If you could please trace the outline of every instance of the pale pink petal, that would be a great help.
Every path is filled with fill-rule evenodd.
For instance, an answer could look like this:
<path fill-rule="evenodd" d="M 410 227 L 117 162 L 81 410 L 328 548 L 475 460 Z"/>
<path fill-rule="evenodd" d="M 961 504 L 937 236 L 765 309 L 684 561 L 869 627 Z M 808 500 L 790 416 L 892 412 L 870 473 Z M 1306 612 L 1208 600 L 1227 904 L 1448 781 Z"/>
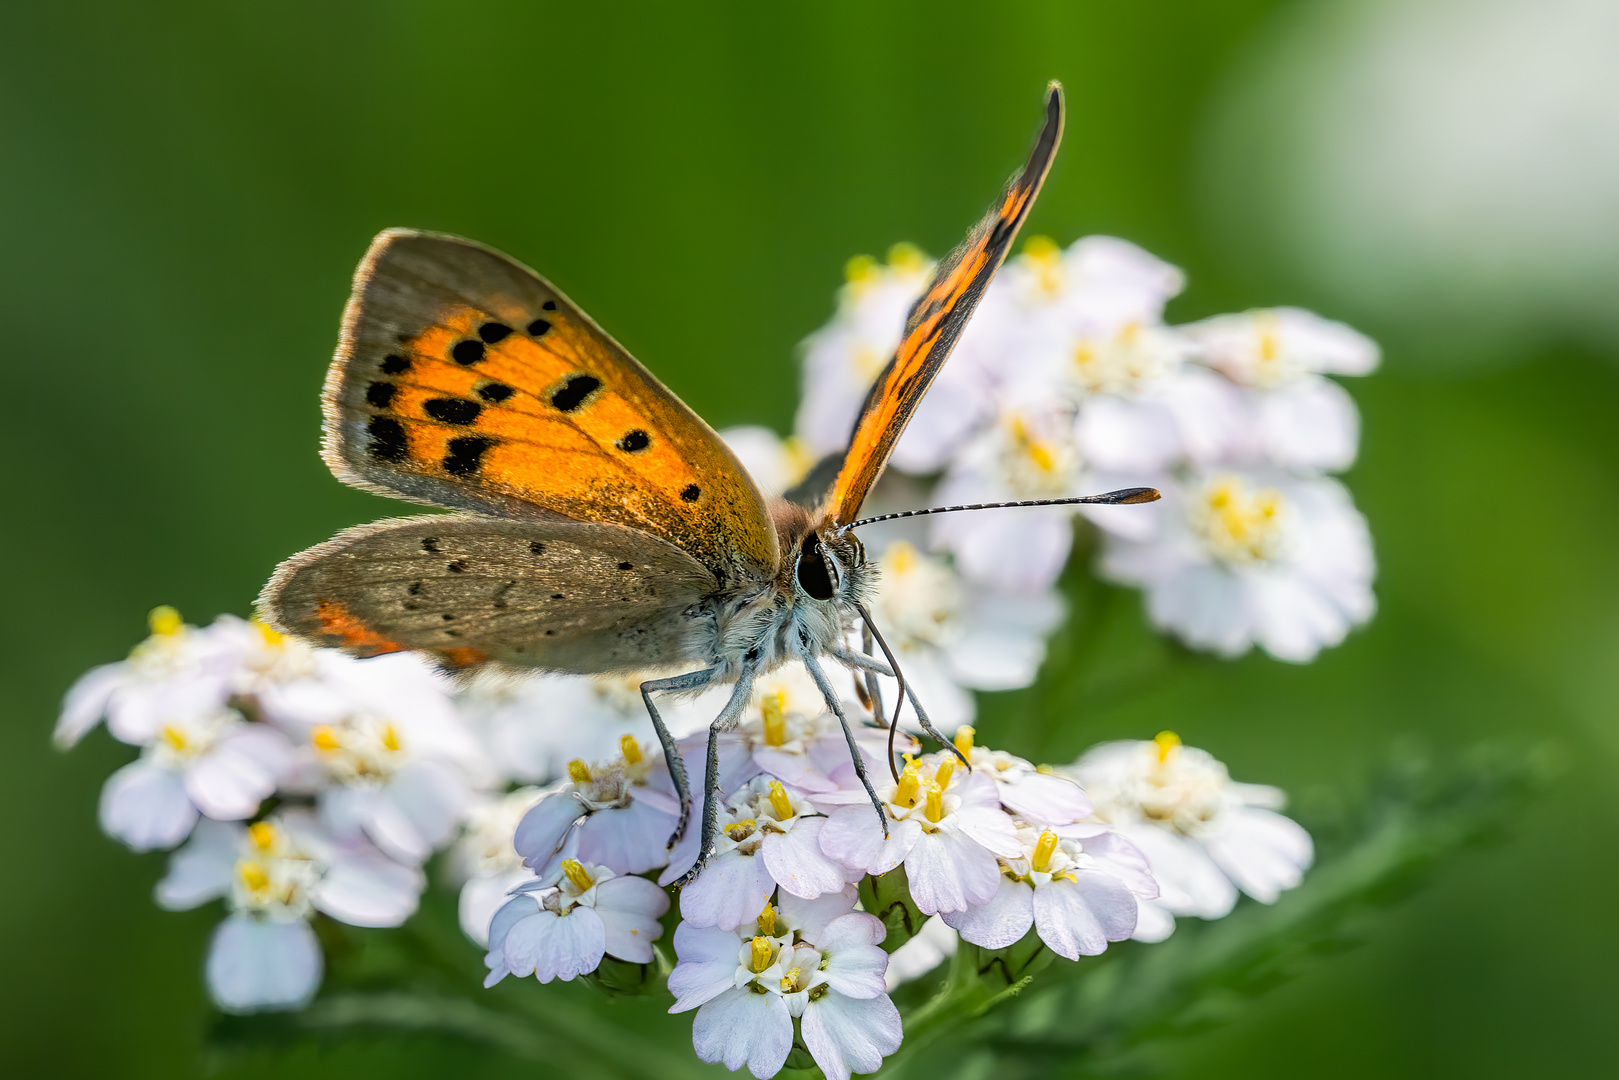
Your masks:
<path fill-rule="evenodd" d="M 63 750 L 72 747 L 101 720 L 105 713 L 111 696 L 126 679 L 127 663 L 122 661 L 93 668 L 80 677 L 70 688 L 64 698 L 61 711 L 53 735 L 56 745 Z"/>
<path fill-rule="evenodd" d="M 228 893 L 239 850 L 244 838 L 242 826 L 208 820 L 198 822 L 188 842 L 170 857 L 168 874 L 156 886 L 154 892 L 156 903 L 167 910 L 186 910 Z"/>
<path fill-rule="evenodd" d="M 514 847 L 531 869 L 540 870 L 561 847 L 568 833 L 584 813 L 584 808 L 575 795 L 565 791 L 546 796 L 526 813 L 519 823 L 514 835 Z"/>
<path fill-rule="evenodd" d="M 978 844 L 964 836 L 938 832 L 921 835 L 904 861 L 913 899 L 920 910 L 927 914 L 955 911 L 986 902 L 995 895 L 1001 875 L 995 857 Z"/>
<path fill-rule="evenodd" d="M 699 928 L 683 922 L 675 929 L 674 944 L 679 961 L 668 977 L 668 990 L 678 998 L 668 1011 L 674 1013 L 686 1011 L 703 1004 L 734 987 L 739 954 L 739 938 L 736 932 L 714 928 Z"/>
<path fill-rule="evenodd" d="M 841 890 L 847 879 L 845 868 L 824 854 L 820 845 L 820 834 L 827 818 L 813 817 L 799 820 L 791 831 L 784 834 L 769 833 L 764 840 L 761 853 L 764 863 L 775 882 L 785 891 L 806 898 Z"/>
<path fill-rule="evenodd" d="M 569 981 L 579 975 L 595 970 L 600 964 L 605 950 L 606 930 L 602 920 L 593 909 L 576 907 L 566 915 L 541 923 L 542 932 L 535 959 L 535 975 L 542 984 L 557 979 Z"/>
<path fill-rule="evenodd" d="M 108 778 L 102 790 L 99 807 L 100 824 L 106 833 L 137 851 L 169 848 L 184 840 L 198 820 L 198 811 L 187 795 L 181 775 L 142 759 L 122 767 Z"/>
<path fill-rule="evenodd" d="M 1137 902 L 1133 893 L 1118 879 L 1099 871 L 1079 870 L 1073 872 L 1078 881 L 1056 880 L 1034 891 L 1033 910 L 1037 932 L 1044 943 L 1059 955 L 1076 961 L 1081 955 L 1096 955 L 1106 950 L 1107 942 L 1127 939 L 1134 930 L 1137 917 Z"/>
<path fill-rule="evenodd" d="M 965 940 L 985 948 L 996 949 L 1007 947 L 1021 939 L 1033 924 L 1033 888 L 1026 883 L 1013 881 L 1003 875 L 997 892 L 988 902 L 962 911 L 948 912 L 938 916 L 948 925 L 958 931 Z"/>
<path fill-rule="evenodd" d="M 828 1080 L 848 1080 L 852 1072 L 873 1073 L 881 1067 L 883 1058 L 899 1048 L 903 1035 L 901 1016 L 886 994 L 858 1001 L 833 991 L 807 1005 L 801 1027 L 805 1045 Z"/>
<path fill-rule="evenodd" d="M 680 905 L 682 919 L 697 927 L 716 926 L 727 930 L 756 919 L 775 890 L 775 883 L 762 857 L 757 854 L 745 856 L 737 849 L 717 857 L 696 879 L 681 890 Z"/>
<path fill-rule="evenodd" d="M 862 912 L 852 912 L 832 921 L 812 943 L 826 958 L 821 972 L 833 991 L 854 998 L 871 998 L 884 993 L 888 956 L 878 945 L 887 933 L 879 920 Z"/>
<path fill-rule="evenodd" d="M 336 919 L 357 926 L 388 927 L 400 925 L 415 912 L 421 892 L 425 885 L 425 877 L 418 868 L 398 863 L 379 852 L 372 849 L 342 854 L 335 859 L 318 887 L 314 900 L 315 907 Z"/>
<path fill-rule="evenodd" d="M 190 798 L 204 814 L 217 820 L 238 820 L 253 816 L 262 801 L 274 793 L 279 779 L 292 764 L 292 746 L 280 732 L 260 723 L 240 728 L 226 736 L 208 753 L 195 760 L 185 772 L 185 785 Z"/>
<path fill-rule="evenodd" d="M 989 851 L 1004 858 L 1013 859 L 1021 857 L 1024 853 L 1022 846 L 1018 839 L 1016 828 L 1009 816 L 997 806 L 993 809 L 974 807 L 964 807 L 956 812 L 957 826 L 961 833 Z"/>
<path fill-rule="evenodd" d="M 677 819 L 638 799 L 625 808 L 604 810 L 590 815 L 579 827 L 579 857 L 581 861 L 606 866 L 621 874 L 639 874 L 665 865 L 668 860 L 667 842 L 674 829 Z"/>
<path fill-rule="evenodd" d="M 1079 821 L 1092 813 L 1091 802 L 1079 785 L 1063 777 L 1039 773 L 1025 773 L 1008 783 L 1000 784 L 1000 800 L 1007 808 L 1031 822 L 1046 824 L 1066 824 Z"/>
<path fill-rule="evenodd" d="M 294 1009 L 306 1004 L 318 988 L 323 972 L 323 956 L 313 930 L 302 920 L 287 922 L 262 921 L 237 914 L 219 924 L 210 943 L 206 972 L 209 994 L 221 1009 L 231 1012 L 250 1012 L 274 1009 Z"/>
<path fill-rule="evenodd" d="M 850 883 L 837 892 L 832 892 L 813 898 L 801 898 L 785 892 L 778 897 L 777 908 L 781 924 L 800 930 L 807 941 L 818 942 L 826 929 L 831 923 L 854 910 L 858 895 L 856 887 Z"/>
<path fill-rule="evenodd" d="M 700 1006 L 693 1023 L 693 1045 L 698 1057 L 705 1062 L 721 1062 L 732 1072 L 746 1065 L 755 1077 L 764 1080 L 780 1071 L 790 1050 L 793 1037 L 792 1021 L 783 999 L 776 994 L 757 994 L 745 989 L 733 989 Z"/>
<path fill-rule="evenodd" d="M 845 866 L 862 869 L 874 875 L 884 873 L 902 863 L 921 834 L 921 827 L 914 821 L 888 821 L 889 835 L 886 840 L 869 802 L 863 795 L 858 803 L 837 809 L 829 817 L 820 834 L 820 842 L 823 853 Z"/>
<path fill-rule="evenodd" d="M 649 963 L 653 959 L 652 942 L 662 934 L 662 928 L 658 919 L 669 907 L 668 895 L 651 882 L 639 877 L 617 877 L 597 885 L 596 912 L 603 922 L 606 934 L 605 952 L 618 958 L 637 963 Z"/>

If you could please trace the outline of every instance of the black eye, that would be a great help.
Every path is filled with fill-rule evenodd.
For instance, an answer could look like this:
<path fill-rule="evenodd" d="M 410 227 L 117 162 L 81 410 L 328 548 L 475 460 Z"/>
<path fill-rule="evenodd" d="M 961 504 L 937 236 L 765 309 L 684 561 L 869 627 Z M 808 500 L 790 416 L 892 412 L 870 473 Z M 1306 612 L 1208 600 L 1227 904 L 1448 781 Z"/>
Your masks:
<path fill-rule="evenodd" d="M 833 599 L 835 587 L 822 552 L 822 547 L 817 535 L 812 534 L 804 541 L 796 570 L 796 574 L 799 585 L 811 598 L 823 601 Z"/>

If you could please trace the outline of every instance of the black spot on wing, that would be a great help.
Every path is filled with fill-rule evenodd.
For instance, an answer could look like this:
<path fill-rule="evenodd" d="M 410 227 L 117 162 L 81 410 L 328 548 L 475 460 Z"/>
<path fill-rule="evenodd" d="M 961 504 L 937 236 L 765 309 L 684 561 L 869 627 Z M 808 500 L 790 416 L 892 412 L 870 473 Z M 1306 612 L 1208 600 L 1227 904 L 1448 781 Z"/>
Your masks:
<path fill-rule="evenodd" d="M 532 554 L 537 555 L 543 555 L 546 549 L 544 542 L 534 541 L 529 543 L 529 548 Z"/>
<path fill-rule="evenodd" d="M 456 476 L 466 476 L 475 473 L 480 466 L 482 455 L 496 443 L 494 439 L 484 436 L 463 436 L 449 440 L 446 455 L 441 464 L 446 472 Z"/>
<path fill-rule="evenodd" d="M 481 325 L 478 330 L 479 337 L 487 344 L 496 344 L 508 336 L 513 332 L 511 327 L 499 322 L 491 321 Z"/>
<path fill-rule="evenodd" d="M 552 327 L 551 321 L 541 318 L 537 318 L 528 324 L 527 331 L 530 336 L 537 339 L 544 336 Z"/>
<path fill-rule="evenodd" d="M 547 300 L 542 303 L 542 310 L 553 311 L 557 310 L 557 303 L 553 300 Z"/>
<path fill-rule="evenodd" d="M 385 409 L 389 407 L 398 391 L 397 384 L 385 381 L 376 381 L 369 384 L 366 391 L 366 399 L 368 404 L 379 409 Z"/>
<path fill-rule="evenodd" d="M 582 374 L 573 376 L 560 388 L 551 395 L 551 404 L 561 412 L 572 412 L 579 408 L 601 385 L 601 381 L 594 376 Z"/>
<path fill-rule="evenodd" d="M 370 440 L 368 447 L 369 452 L 374 459 L 387 462 L 401 462 L 409 457 L 409 448 L 405 430 L 398 420 L 386 417 L 376 416 L 370 419 L 367 429 Z"/>
<path fill-rule="evenodd" d="M 446 397 L 428 399 L 422 407 L 429 417 L 442 422 L 459 425 L 465 425 L 473 423 L 482 411 L 482 406 L 475 402 L 463 399 Z"/>
<path fill-rule="evenodd" d="M 452 573 L 462 573 L 466 571 L 467 562 L 464 560 L 457 560 L 447 564 L 446 569 Z"/>
<path fill-rule="evenodd" d="M 410 368 L 410 361 L 402 355 L 390 354 L 379 364 L 380 368 L 384 373 L 392 375 L 402 374 Z"/>
<path fill-rule="evenodd" d="M 618 563 L 618 568 L 622 571 L 628 571 L 633 570 L 633 565 L 626 561 Z"/>
<path fill-rule="evenodd" d="M 500 383 L 489 383 L 479 387 L 476 392 L 483 400 L 492 404 L 499 404 L 510 398 L 515 392 L 514 388 Z"/>
<path fill-rule="evenodd" d="M 650 444 L 650 438 L 647 432 L 638 429 L 628 432 L 618 440 L 616 444 L 619 449 L 628 453 L 638 453 L 645 450 Z"/>
<path fill-rule="evenodd" d="M 439 549 L 438 545 L 439 541 L 437 537 L 426 537 L 421 540 L 421 545 L 424 550 L 429 553 L 438 553 Z"/>
<path fill-rule="evenodd" d="M 459 342 L 451 348 L 451 357 L 458 363 L 464 366 L 471 366 L 483 360 L 485 353 L 485 346 L 482 340 L 474 339 L 468 339 Z"/>
<path fill-rule="evenodd" d="M 690 502 L 695 502 L 701 497 L 701 490 L 698 485 L 692 484 L 683 489 L 680 494 L 681 498 L 685 501 Z"/>

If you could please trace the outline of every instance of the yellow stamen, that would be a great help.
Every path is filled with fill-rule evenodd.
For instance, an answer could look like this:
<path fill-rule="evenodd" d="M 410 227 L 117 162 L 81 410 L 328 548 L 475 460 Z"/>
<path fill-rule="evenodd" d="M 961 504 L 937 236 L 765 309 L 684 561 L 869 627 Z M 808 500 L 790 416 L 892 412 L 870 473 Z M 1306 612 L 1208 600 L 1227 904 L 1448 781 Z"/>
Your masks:
<path fill-rule="evenodd" d="M 852 257 L 846 262 L 844 270 L 846 280 L 851 283 L 862 283 L 870 280 L 878 274 L 878 265 L 875 259 L 868 255 L 857 255 Z"/>
<path fill-rule="evenodd" d="M 891 246 L 887 254 L 887 262 L 890 267 L 901 272 L 918 273 L 925 269 L 928 261 L 926 255 L 914 244 L 900 242 Z"/>
<path fill-rule="evenodd" d="M 784 710 L 784 694 L 779 692 L 763 696 L 761 703 L 761 710 L 766 744 L 772 746 L 782 746 L 786 740 L 786 728 Z"/>
<path fill-rule="evenodd" d="M 315 728 L 311 737 L 312 744 L 319 750 L 326 752 L 331 752 L 341 749 L 341 743 L 332 727 L 323 725 Z"/>
<path fill-rule="evenodd" d="M 576 784 L 582 784 L 589 783 L 592 778 L 589 768 L 583 759 L 576 758 L 569 762 L 567 768 L 569 779 Z"/>
<path fill-rule="evenodd" d="M 1258 345 L 1259 356 L 1262 362 L 1273 363 L 1278 358 L 1280 351 L 1279 338 L 1273 329 L 1266 329 L 1260 333 Z"/>
<path fill-rule="evenodd" d="M 915 807 L 920 784 L 920 777 L 914 762 L 907 760 L 906 766 L 897 784 L 894 799 L 895 804 L 906 807 Z"/>
<path fill-rule="evenodd" d="M 774 907 L 767 901 L 763 909 L 757 917 L 756 924 L 759 935 L 766 937 L 775 936 L 777 917 Z"/>
<path fill-rule="evenodd" d="M 185 734 L 173 725 L 165 725 L 161 731 L 161 737 L 174 751 L 179 752 L 184 750 L 188 744 Z"/>
<path fill-rule="evenodd" d="M 768 937 L 757 936 L 752 939 L 751 944 L 750 968 L 754 973 L 762 972 L 770 966 L 774 959 L 774 944 Z"/>
<path fill-rule="evenodd" d="M 797 991 L 802 972 L 800 968 L 794 967 L 787 971 L 780 981 L 780 988 L 785 993 L 792 993 Z"/>
<path fill-rule="evenodd" d="M 631 735 L 626 734 L 620 737 L 620 749 L 626 763 L 630 765 L 639 764 L 642 760 L 642 753 L 635 738 Z"/>
<path fill-rule="evenodd" d="M 1165 730 L 1160 732 L 1154 739 L 1160 764 L 1166 763 L 1174 751 L 1182 744 L 1178 735 L 1172 731 Z"/>
<path fill-rule="evenodd" d="M 399 752 L 401 745 L 397 731 L 392 724 L 385 724 L 381 733 L 381 740 L 385 748 L 391 752 Z"/>
<path fill-rule="evenodd" d="M 938 822 L 944 815 L 944 809 L 942 800 L 943 794 L 942 788 L 936 783 L 931 783 L 927 785 L 924 813 L 930 822 Z"/>
<path fill-rule="evenodd" d="M 265 869 L 257 863 L 249 861 L 245 861 L 238 864 L 237 873 L 243 884 L 249 891 L 256 893 L 264 891 L 268 886 L 270 881 L 269 876 Z"/>
<path fill-rule="evenodd" d="M 252 625 L 258 630 L 267 645 L 274 646 L 280 646 L 284 644 L 284 636 L 259 618 L 255 617 L 252 621 Z"/>
<path fill-rule="evenodd" d="M 756 828 L 756 821 L 750 818 L 740 820 L 724 827 L 724 833 L 733 841 L 740 842 L 752 834 Z"/>
<path fill-rule="evenodd" d="M 969 725 L 960 726 L 955 734 L 953 742 L 957 750 L 964 756 L 969 756 L 974 746 L 975 729 Z"/>
<path fill-rule="evenodd" d="M 896 541 L 889 545 L 883 556 L 884 570 L 894 574 L 904 574 L 913 570 L 920 561 L 916 547 L 907 541 Z"/>
<path fill-rule="evenodd" d="M 1059 840 L 1055 833 L 1048 831 L 1043 831 L 1038 839 L 1034 851 L 1032 861 L 1032 869 L 1036 872 L 1047 872 L 1049 868 L 1051 859 L 1057 848 Z"/>
<path fill-rule="evenodd" d="M 171 636 L 182 631 L 184 625 L 179 612 L 174 607 L 167 605 L 161 605 L 151 610 L 148 617 L 150 631 L 156 635 Z"/>
<path fill-rule="evenodd" d="M 792 805 L 783 785 L 778 781 L 772 780 L 769 785 L 769 799 L 772 809 L 778 820 L 786 820 L 792 817 L 794 813 Z"/>
<path fill-rule="evenodd" d="M 561 865 L 564 874 L 570 882 L 581 892 L 588 890 L 594 885 L 594 880 L 579 861 L 570 858 L 562 860 Z"/>
<path fill-rule="evenodd" d="M 1060 247 L 1051 237 L 1043 235 L 1032 235 L 1026 239 L 1023 249 L 1024 254 L 1035 259 L 1050 259 L 1060 253 Z"/>
<path fill-rule="evenodd" d="M 268 851 L 274 846 L 277 840 L 277 829 L 272 823 L 265 821 L 253 823 L 248 828 L 249 838 L 255 847 L 262 851 Z"/>
<path fill-rule="evenodd" d="M 945 757 L 936 768 L 933 782 L 942 790 L 947 789 L 951 781 L 957 763 L 955 757 Z"/>

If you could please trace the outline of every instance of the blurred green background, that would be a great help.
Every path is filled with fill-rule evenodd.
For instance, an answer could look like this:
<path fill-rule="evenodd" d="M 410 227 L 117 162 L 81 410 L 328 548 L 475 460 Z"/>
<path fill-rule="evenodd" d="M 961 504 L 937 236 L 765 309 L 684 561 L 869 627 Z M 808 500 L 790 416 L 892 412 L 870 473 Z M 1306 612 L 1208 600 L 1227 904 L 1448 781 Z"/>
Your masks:
<path fill-rule="evenodd" d="M 1081 605 L 1036 690 L 986 700 L 984 737 L 1038 757 L 1062 759 L 1101 737 L 1146 737 L 1167 726 L 1225 759 L 1239 779 L 1276 783 L 1299 795 L 1349 781 L 1405 734 L 1445 755 L 1487 734 L 1558 739 L 1571 767 L 1501 846 L 1452 860 L 1431 888 L 1380 922 L 1361 947 L 1266 995 L 1233 1024 L 1166 1048 L 1159 1061 L 1171 1077 L 1508 1077 L 1605 1074 L 1619 982 L 1619 923 L 1612 917 L 1619 835 L 1619 422 L 1612 312 L 1614 132 L 1600 127 L 1602 79 L 1570 89 L 1566 63 L 1548 104 L 1522 68 L 1455 60 L 1482 40 L 1559 58 L 1557 34 L 1584 43 L 1604 4 L 1229 0 L 676 6 L 404 1 L 6 4 L 0 93 L 0 305 L 17 338 L 4 352 L 8 403 L 0 435 L 9 498 L 0 747 L 0 1070 L 11 1076 L 184 1077 L 204 1071 L 202 953 L 217 911 L 163 914 L 148 899 L 164 858 L 132 855 L 98 834 L 94 807 L 101 780 L 131 753 L 100 734 L 66 757 L 48 744 L 59 695 L 83 669 L 124 655 L 152 605 L 171 602 L 197 622 L 247 605 L 279 558 L 392 506 L 337 484 L 316 458 L 317 394 L 352 269 L 372 233 L 391 224 L 454 231 L 500 247 L 552 277 L 714 424 L 789 424 L 797 390 L 795 342 L 825 319 L 846 257 L 910 239 L 937 253 L 952 245 L 1026 149 L 1046 78 L 1067 84 L 1068 140 L 1029 228 L 1066 242 L 1090 231 L 1126 236 L 1189 271 L 1172 318 L 1291 302 L 1351 321 L 1386 344 L 1386 369 L 1350 386 L 1365 412 L 1364 457 L 1348 479 L 1378 541 L 1380 613 L 1370 627 L 1311 666 L 1180 658 L 1117 694 L 1070 687 L 1061 676 L 1067 649 L 1139 651 L 1143 622 L 1133 593 Z M 230 1075 L 505 1076 L 512 1064 L 445 1045 L 369 1044 L 227 1068 Z"/>

